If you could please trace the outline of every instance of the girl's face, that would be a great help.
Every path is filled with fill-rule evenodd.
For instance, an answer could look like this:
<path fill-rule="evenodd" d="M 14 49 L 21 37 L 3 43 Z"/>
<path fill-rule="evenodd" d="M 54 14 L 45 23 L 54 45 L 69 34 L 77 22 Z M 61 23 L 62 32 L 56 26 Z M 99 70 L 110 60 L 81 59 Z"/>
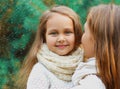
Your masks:
<path fill-rule="evenodd" d="M 70 53 L 74 48 L 75 40 L 74 28 L 72 20 L 68 17 L 67 16 L 56 13 L 54 13 L 51 18 L 49 18 L 46 24 L 46 43 L 49 49 L 50 50 L 59 55 L 66 55 Z"/>
<path fill-rule="evenodd" d="M 82 41 L 81 41 L 84 49 L 85 55 L 85 57 L 90 58 L 90 57 L 94 57 L 94 42 L 93 37 L 88 26 L 87 21 L 84 25 L 84 32 L 82 36 Z"/>

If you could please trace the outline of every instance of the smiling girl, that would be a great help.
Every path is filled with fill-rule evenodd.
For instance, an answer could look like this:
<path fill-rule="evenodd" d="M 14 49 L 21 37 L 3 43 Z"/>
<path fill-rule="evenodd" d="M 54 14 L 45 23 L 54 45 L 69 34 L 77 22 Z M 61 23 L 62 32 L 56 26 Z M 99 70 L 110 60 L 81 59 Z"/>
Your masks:
<path fill-rule="evenodd" d="M 72 78 L 73 73 L 77 66 L 80 61 L 82 61 L 83 57 L 83 50 L 79 47 L 81 43 L 80 38 L 81 40 L 82 33 L 81 26 L 78 15 L 71 9 L 65 6 L 56 6 L 58 7 L 53 7 L 53 8 L 49 10 L 44 13 L 43 14 L 41 18 L 39 27 L 36 33 L 36 36 L 33 44 L 31 48 L 29 53 L 26 58 L 22 68 L 20 72 L 17 84 L 18 88 L 17 89 L 63 89 L 67 89 L 72 87 L 73 85 L 71 81 L 71 76 Z"/>

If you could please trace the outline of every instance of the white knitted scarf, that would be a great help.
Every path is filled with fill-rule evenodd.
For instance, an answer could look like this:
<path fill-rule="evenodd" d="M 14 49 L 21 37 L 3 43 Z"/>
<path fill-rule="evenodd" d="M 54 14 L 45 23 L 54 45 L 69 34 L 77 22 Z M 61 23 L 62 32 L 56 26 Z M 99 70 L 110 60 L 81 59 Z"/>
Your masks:
<path fill-rule="evenodd" d="M 37 56 L 39 62 L 43 64 L 46 68 L 54 74 L 56 75 L 56 77 L 62 80 L 67 81 L 71 81 L 71 78 L 77 66 L 78 66 L 79 62 L 83 61 L 83 49 L 79 48 L 74 52 L 70 55 L 66 56 L 61 56 L 56 54 L 49 50 L 46 44 L 43 44 L 40 50 L 38 51 Z"/>

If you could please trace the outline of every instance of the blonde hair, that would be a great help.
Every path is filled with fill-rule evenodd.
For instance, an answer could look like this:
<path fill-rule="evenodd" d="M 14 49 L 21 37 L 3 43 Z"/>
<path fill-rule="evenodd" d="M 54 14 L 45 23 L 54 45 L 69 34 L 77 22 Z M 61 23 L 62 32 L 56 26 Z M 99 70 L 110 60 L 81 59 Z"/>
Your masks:
<path fill-rule="evenodd" d="M 118 66 L 118 62 L 120 62 L 119 57 L 120 59 L 120 36 L 119 38 L 120 32 L 120 7 L 116 5 L 111 4 L 107 5 L 103 5 L 103 4 L 91 8 L 88 14 L 87 19 L 88 25 L 90 29 L 90 31 L 93 36 L 95 40 L 95 49 L 97 64 L 99 72 L 99 75 L 102 80 L 104 83 L 106 87 L 106 89 L 116 89 L 120 89 L 120 87 L 118 88 L 118 87 L 120 80 L 119 76 L 120 74 L 117 72 L 120 72 L 120 70 Z"/>
<path fill-rule="evenodd" d="M 82 35 L 81 25 L 79 17 L 73 10 L 65 6 L 56 6 L 54 7 L 49 10 L 48 10 L 44 13 L 43 14 L 40 20 L 40 24 L 38 30 L 37 30 L 35 39 L 31 48 L 23 63 L 23 65 L 19 73 L 18 74 L 18 81 L 16 83 L 16 88 L 19 89 L 26 89 L 26 85 L 27 83 L 28 77 L 32 69 L 32 68 L 37 61 L 38 61 L 36 55 L 38 51 L 38 49 L 40 49 L 42 44 L 46 42 L 45 38 L 46 28 L 46 23 L 48 20 L 52 15 L 52 13 L 57 13 L 65 15 L 69 17 L 73 22 L 75 34 L 75 49 L 78 48 L 81 42 L 80 40 Z"/>

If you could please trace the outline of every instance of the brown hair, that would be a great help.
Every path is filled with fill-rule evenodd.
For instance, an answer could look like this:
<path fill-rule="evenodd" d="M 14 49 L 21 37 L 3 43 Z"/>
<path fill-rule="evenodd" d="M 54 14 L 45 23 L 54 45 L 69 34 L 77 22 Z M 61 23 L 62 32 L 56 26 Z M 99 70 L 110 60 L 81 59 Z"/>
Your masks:
<path fill-rule="evenodd" d="M 120 62 L 119 57 L 120 59 L 120 36 L 119 38 L 120 30 L 120 7 L 116 5 L 103 5 L 103 4 L 91 8 L 88 14 L 87 19 L 88 25 L 90 29 L 91 33 L 93 36 L 95 40 L 95 52 L 97 67 L 98 65 L 99 75 L 100 77 L 104 83 L 106 87 L 106 89 L 118 89 L 118 84 L 120 81 L 119 76 L 120 78 L 118 71 L 120 72 L 118 65 L 118 62 Z"/>
<path fill-rule="evenodd" d="M 43 14 L 40 20 L 40 24 L 38 30 L 37 30 L 35 39 L 31 48 L 28 54 L 23 63 L 23 65 L 19 73 L 18 74 L 18 80 L 16 84 L 17 85 L 17 89 L 26 89 L 27 80 L 30 73 L 32 69 L 32 68 L 37 61 L 37 59 L 36 55 L 42 44 L 43 43 L 45 43 L 45 39 L 46 27 L 46 23 L 48 20 L 52 15 L 52 13 L 57 13 L 65 15 L 69 17 L 73 22 L 75 34 L 75 49 L 79 47 L 81 42 L 80 40 L 82 35 L 81 24 L 80 25 L 80 20 L 77 14 L 71 9 L 65 6 L 56 6 L 54 7 L 49 10 L 48 10 L 44 13 Z"/>

